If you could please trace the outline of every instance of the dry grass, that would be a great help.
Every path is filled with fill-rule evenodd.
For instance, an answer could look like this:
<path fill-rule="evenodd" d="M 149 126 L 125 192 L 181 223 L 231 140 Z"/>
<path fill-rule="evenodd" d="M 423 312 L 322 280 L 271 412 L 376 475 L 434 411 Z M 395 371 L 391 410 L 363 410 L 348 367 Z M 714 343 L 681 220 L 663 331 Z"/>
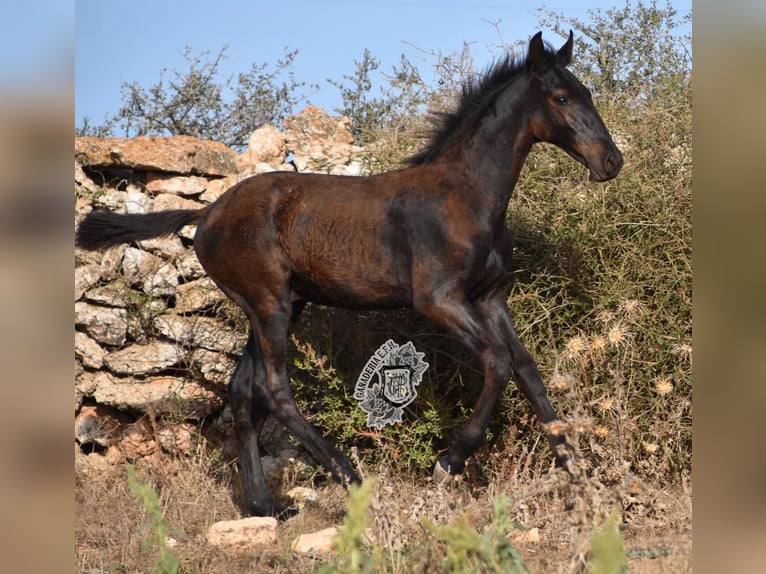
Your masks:
<path fill-rule="evenodd" d="M 622 512 L 622 531 L 631 572 L 691 572 L 691 489 L 688 479 L 667 487 L 637 477 L 623 468 L 607 464 L 573 479 L 563 471 L 551 469 L 546 459 L 535 454 L 494 450 L 488 453 L 480 468 L 475 460 L 461 482 L 447 486 L 435 485 L 427 477 L 395 474 L 382 467 L 373 472 L 358 460 L 364 478 L 376 480 L 370 510 L 369 540 L 381 550 L 382 564 L 376 571 L 398 573 L 443 571 L 444 545 L 424 528 L 420 519 L 424 517 L 437 524 L 457 524 L 480 531 L 487 527 L 495 498 L 504 494 L 510 499 L 510 516 L 519 526 L 506 533 L 531 572 L 582 572 L 587 559 L 590 535 L 614 508 Z M 309 486 L 319 491 L 318 501 L 306 504 L 297 516 L 279 525 L 277 544 L 239 555 L 210 548 L 205 541 L 206 530 L 215 521 L 241 517 L 233 501 L 237 499 L 237 478 L 231 464 L 220 463 L 220 452 L 201 439 L 196 453 L 184 458 L 160 454 L 135 461 L 139 481 L 152 485 L 159 494 L 170 536 L 178 542 L 173 548 L 183 572 L 312 572 L 325 563 L 334 564 L 338 556 L 298 556 L 289 547 L 299 534 L 342 524 L 347 500 L 347 491 L 315 472 L 284 471 L 282 484 L 275 485 L 282 494 L 294 486 Z M 140 503 L 131 496 L 127 483 L 125 464 L 108 465 L 100 454 L 92 454 L 88 472 L 78 474 L 76 481 L 76 551 L 79 572 L 151 572 L 156 566 L 157 550 L 150 545 L 149 520 Z M 591 465 L 583 458 L 582 471 Z"/>

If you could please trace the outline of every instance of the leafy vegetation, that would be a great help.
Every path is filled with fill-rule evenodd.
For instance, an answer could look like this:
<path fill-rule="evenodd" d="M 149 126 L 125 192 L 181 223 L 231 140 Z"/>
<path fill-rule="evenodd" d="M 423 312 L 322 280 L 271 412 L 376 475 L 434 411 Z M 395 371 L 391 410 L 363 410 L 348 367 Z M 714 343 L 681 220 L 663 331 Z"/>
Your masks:
<path fill-rule="evenodd" d="M 349 489 L 349 495 L 346 512 L 342 526 L 333 542 L 333 549 L 338 553 L 340 560 L 333 564 L 326 564 L 319 570 L 319 574 L 366 574 L 379 571 L 381 564 L 381 553 L 379 548 L 371 548 L 365 541 L 365 532 L 368 527 L 369 521 L 368 513 L 372 497 L 372 489 L 374 485 L 374 480 L 369 480 L 360 485 L 352 485 Z"/>
<path fill-rule="evenodd" d="M 593 532 L 591 539 L 591 554 L 587 569 L 588 574 L 628 574 L 626 555 L 622 538 L 619 531 L 620 513 L 615 509 L 607 518 L 602 526 Z"/>
<path fill-rule="evenodd" d="M 426 518 L 421 519 L 425 528 L 445 544 L 446 557 L 443 566 L 444 572 L 483 572 L 501 574 L 505 573 L 512 574 L 530 572 L 523 562 L 520 551 L 512 545 L 508 537 L 510 529 L 517 526 L 509 517 L 510 500 L 502 494 L 494 502 L 493 514 L 490 522 L 481 534 L 465 523 L 457 523 L 438 526 Z"/>
<path fill-rule="evenodd" d="M 298 51 L 286 51 L 285 56 L 272 67 L 267 64 L 253 65 L 249 71 L 233 77 L 224 77 L 219 68 L 226 55 L 226 45 L 214 57 L 207 51 L 195 55 L 191 47 L 186 46 L 183 57 L 189 65 L 185 72 L 162 70 L 158 82 L 145 89 L 139 82 L 125 82 L 122 87 L 122 106 L 115 114 L 106 118 L 103 124 L 92 127 L 90 118 L 84 118 L 83 125 L 76 130 L 78 135 L 107 136 L 120 127 L 122 137 L 132 137 L 154 135 L 187 135 L 221 142 L 232 148 L 244 148 L 252 131 L 264 124 L 280 125 L 303 97 L 299 92 L 306 84 L 295 80 L 292 66 Z"/>
<path fill-rule="evenodd" d="M 137 480 L 135 469 L 131 466 L 127 467 L 127 478 L 131 493 L 142 505 L 151 522 L 151 526 L 154 531 L 154 544 L 158 550 L 158 556 L 154 573 L 159 574 L 176 574 L 178 570 L 178 562 L 174 554 L 167 546 L 167 541 L 169 529 L 164 519 L 159 497 L 150 484 L 142 483 Z"/>

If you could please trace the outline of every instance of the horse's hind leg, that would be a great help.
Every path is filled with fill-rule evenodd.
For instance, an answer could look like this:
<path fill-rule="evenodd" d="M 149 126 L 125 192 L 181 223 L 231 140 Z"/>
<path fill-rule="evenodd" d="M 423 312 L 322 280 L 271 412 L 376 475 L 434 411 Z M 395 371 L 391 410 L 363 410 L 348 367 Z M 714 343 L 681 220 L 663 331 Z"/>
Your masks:
<path fill-rule="evenodd" d="M 327 471 L 331 473 L 334 479 L 343 484 L 360 481 L 347 457 L 330 444 L 320 433 L 303 418 L 295 402 L 289 383 L 287 372 L 287 340 L 291 317 L 303 307 L 294 308 L 287 297 L 282 301 L 273 301 L 270 305 L 261 299 L 257 315 L 250 307 L 246 309 L 257 334 L 256 357 L 256 365 L 265 369 L 264 375 L 255 378 L 259 393 L 263 398 L 271 414 L 288 429 L 291 433 Z"/>
<path fill-rule="evenodd" d="M 248 514 L 259 516 L 285 516 L 289 511 L 285 506 L 277 502 L 266 483 L 261 463 L 258 439 L 260 429 L 264 420 L 269 415 L 262 397 L 258 396 L 258 384 L 255 380 L 266 374 L 254 364 L 257 344 L 251 331 L 245 350 L 229 383 L 228 392 L 234 423 L 235 437 L 237 442 L 239 459 L 238 464 L 245 507 Z"/>

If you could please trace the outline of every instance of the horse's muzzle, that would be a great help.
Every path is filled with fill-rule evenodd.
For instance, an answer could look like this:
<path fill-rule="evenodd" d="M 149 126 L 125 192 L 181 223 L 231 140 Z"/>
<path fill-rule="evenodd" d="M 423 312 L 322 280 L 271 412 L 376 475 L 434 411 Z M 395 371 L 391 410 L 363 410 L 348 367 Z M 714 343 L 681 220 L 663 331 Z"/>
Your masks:
<path fill-rule="evenodd" d="M 590 180 L 598 182 L 602 182 L 607 181 L 617 176 L 621 169 L 624 161 L 622 153 L 615 147 L 614 151 L 607 154 L 602 163 L 601 169 L 596 170 L 591 168 L 590 173 Z"/>

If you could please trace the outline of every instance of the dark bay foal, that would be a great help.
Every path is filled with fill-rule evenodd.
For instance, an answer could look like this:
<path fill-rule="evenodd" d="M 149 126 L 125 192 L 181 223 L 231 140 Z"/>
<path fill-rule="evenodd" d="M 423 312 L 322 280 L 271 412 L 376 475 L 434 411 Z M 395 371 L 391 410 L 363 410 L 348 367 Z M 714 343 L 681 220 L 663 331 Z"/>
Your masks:
<path fill-rule="evenodd" d="M 244 310 L 252 326 L 247 345 L 229 385 L 244 496 L 250 513 L 257 515 L 282 514 L 285 510 L 268 489 L 261 467 L 258 434 L 263 418 L 272 413 L 340 483 L 359 481 L 351 462 L 301 416 L 291 392 L 286 366 L 288 333 L 306 302 L 355 309 L 411 307 L 455 335 L 479 356 L 485 372 L 485 383 L 474 410 L 447 453 L 435 464 L 437 478 L 462 473 L 466 460 L 482 443 L 492 410 L 511 378 L 528 399 L 542 424 L 557 419 L 535 363 L 514 330 L 502 289 L 509 263 L 511 237 L 506 225 L 506 210 L 520 172 L 532 145 L 539 141 L 556 144 L 589 169 L 592 181 L 605 181 L 617 176 L 624 160 L 594 106 L 589 92 L 566 68 L 572 57 L 572 35 L 558 52 L 544 45 L 539 32 L 531 39 L 526 57 L 516 60 L 507 58 L 493 66 L 482 79 L 465 86 L 457 111 L 443 117 L 428 146 L 402 169 L 369 177 L 352 177 L 290 173 L 269 173 L 242 180 L 207 208 L 139 214 L 90 213 L 79 225 L 76 244 L 90 250 L 164 235 L 196 222 L 195 250 L 202 265 L 221 290 Z M 570 450 L 564 437 L 551 434 L 549 438 L 558 465 L 565 465 Z"/>

